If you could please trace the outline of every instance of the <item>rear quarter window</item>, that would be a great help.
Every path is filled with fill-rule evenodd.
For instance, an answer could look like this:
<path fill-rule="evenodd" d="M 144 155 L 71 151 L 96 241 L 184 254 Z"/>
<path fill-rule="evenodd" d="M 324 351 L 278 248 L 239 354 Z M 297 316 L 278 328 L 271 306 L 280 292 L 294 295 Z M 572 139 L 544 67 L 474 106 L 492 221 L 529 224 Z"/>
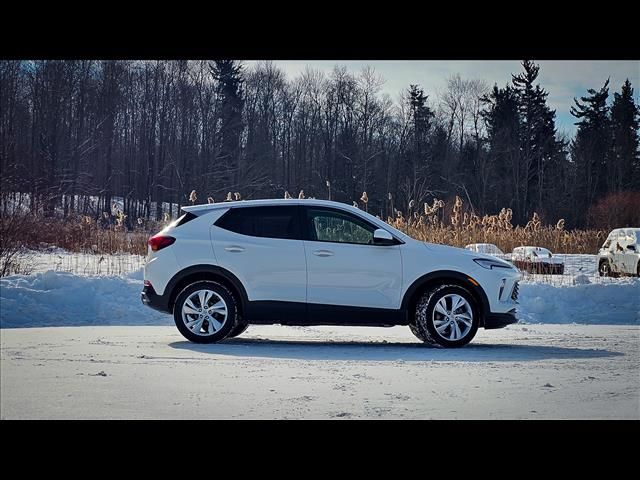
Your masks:
<path fill-rule="evenodd" d="M 218 227 L 239 234 L 256 237 L 287 239 L 301 239 L 298 217 L 298 210 L 294 207 L 240 207 L 231 209 L 220 218 L 215 224 Z"/>
<path fill-rule="evenodd" d="M 178 227 L 185 224 L 194 219 L 198 216 L 190 212 L 187 212 L 176 220 L 174 225 L 171 226 L 176 227 Z"/>

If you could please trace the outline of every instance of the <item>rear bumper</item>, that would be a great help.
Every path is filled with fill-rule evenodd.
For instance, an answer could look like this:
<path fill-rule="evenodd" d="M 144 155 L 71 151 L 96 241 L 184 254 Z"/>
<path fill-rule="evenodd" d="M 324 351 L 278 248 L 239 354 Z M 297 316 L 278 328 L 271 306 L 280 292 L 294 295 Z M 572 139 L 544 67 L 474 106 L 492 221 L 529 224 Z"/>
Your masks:
<path fill-rule="evenodd" d="M 515 314 L 515 308 L 509 312 L 505 313 L 490 313 L 485 317 L 484 322 L 484 329 L 496 329 L 505 327 L 508 325 L 513 324 L 519 322 Z"/>
<path fill-rule="evenodd" d="M 141 299 L 142 303 L 156 310 L 166 313 L 171 313 L 168 307 L 169 301 L 168 295 L 158 295 L 154 290 L 153 286 L 149 285 L 145 285 L 141 294 Z"/>

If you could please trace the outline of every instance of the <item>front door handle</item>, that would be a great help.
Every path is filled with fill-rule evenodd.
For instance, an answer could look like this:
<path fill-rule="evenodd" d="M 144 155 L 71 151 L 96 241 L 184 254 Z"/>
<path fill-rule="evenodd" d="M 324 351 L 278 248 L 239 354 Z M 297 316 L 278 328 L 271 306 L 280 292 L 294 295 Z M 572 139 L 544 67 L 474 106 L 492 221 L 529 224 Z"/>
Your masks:
<path fill-rule="evenodd" d="M 315 250 L 317 251 L 313 251 L 313 254 L 320 257 L 327 257 L 332 256 L 335 254 L 331 251 L 327 250 Z"/>
<path fill-rule="evenodd" d="M 237 246 L 228 246 L 224 248 L 226 251 L 235 253 L 242 252 L 245 250 L 243 247 Z"/>

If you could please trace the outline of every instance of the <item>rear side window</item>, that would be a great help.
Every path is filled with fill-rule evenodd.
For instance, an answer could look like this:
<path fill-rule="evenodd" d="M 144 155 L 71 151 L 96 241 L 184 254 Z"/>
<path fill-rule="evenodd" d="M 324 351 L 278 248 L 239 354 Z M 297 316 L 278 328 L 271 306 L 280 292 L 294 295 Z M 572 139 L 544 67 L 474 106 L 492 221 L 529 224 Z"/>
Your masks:
<path fill-rule="evenodd" d="M 177 227 L 183 225 L 188 222 L 196 218 L 197 218 L 197 216 L 191 212 L 187 212 L 187 213 L 177 219 L 175 223 L 174 227 Z"/>
<path fill-rule="evenodd" d="M 270 238 L 289 239 L 301 239 L 298 217 L 298 209 L 292 206 L 274 207 L 266 207 L 250 207 L 232 208 L 217 221 L 215 225 L 226 230 L 249 236 Z"/>

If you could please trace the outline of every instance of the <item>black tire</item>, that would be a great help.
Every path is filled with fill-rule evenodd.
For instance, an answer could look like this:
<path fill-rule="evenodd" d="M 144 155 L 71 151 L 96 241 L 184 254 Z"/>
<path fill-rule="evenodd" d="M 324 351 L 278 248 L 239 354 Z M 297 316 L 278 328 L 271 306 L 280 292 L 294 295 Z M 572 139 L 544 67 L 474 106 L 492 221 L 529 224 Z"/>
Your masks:
<path fill-rule="evenodd" d="M 416 322 L 413 322 L 409 324 L 409 325 L 411 332 L 420 340 L 425 343 L 432 343 L 429 338 L 423 336 L 420 330 L 415 323 Z"/>
<path fill-rule="evenodd" d="M 636 272 L 636 276 L 640 277 L 640 260 L 637 265 Z"/>
<path fill-rule="evenodd" d="M 222 284 L 212 281 L 199 281 L 185 287 L 176 298 L 173 312 L 175 324 L 182 335 L 189 340 L 195 343 L 215 343 L 220 341 L 227 337 L 237 324 L 237 301 L 231 291 Z M 188 328 L 183 321 L 182 314 L 183 305 L 192 293 L 204 289 L 212 291 L 222 299 L 226 305 L 227 311 L 227 315 L 226 319 L 220 328 L 212 334 L 204 334 L 198 335 Z"/>
<path fill-rule="evenodd" d="M 445 285 L 437 286 L 423 293 L 416 305 L 413 322 L 410 326 L 413 333 L 422 341 L 429 344 L 435 344 L 447 348 L 457 348 L 468 344 L 476 335 L 479 324 L 480 311 L 476 302 L 472 295 L 465 288 L 455 285 Z M 447 295 L 455 294 L 464 298 L 471 309 L 472 315 L 472 319 L 471 326 L 467 333 L 461 338 L 456 340 L 450 340 L 437 332 L 433 319 L 434 317 L 433 312 L 437 302 Z"/>
<path fill-rule="evenodd" d="M 249 326 L 249 324 L 239 320 L 229 333 L 226 338 L 234 338 L 241 335 L 245 331 L 246 331 Z"/>
<path fill-rule="evenodd" d="M 600 276 L 605 277 L 607 277 L 611 275 L 611 269 L 608 260 L 602 260 L 599 264 L 598 271 Z"/>

